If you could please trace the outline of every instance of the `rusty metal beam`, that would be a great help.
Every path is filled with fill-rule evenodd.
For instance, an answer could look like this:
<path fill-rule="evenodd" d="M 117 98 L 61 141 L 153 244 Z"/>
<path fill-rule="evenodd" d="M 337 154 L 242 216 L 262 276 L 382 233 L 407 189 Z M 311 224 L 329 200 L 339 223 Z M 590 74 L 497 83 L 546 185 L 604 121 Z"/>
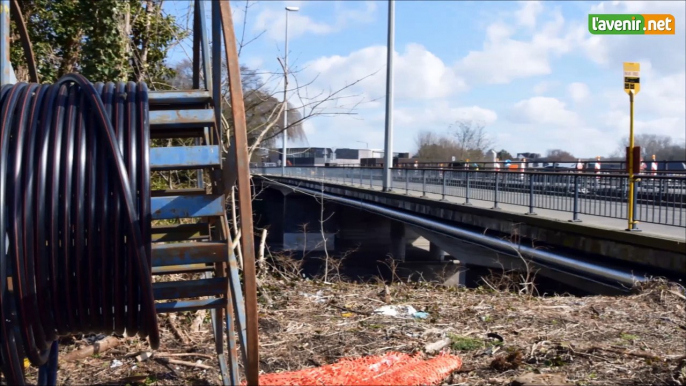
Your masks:
<path fill-rule="evenodd" d="M 239 193 L 239 207 L 241 215 L 241 244 L 244 261 L 243 269 L 245 289 L 244 293 L 245 297 L 247 348 L 246 379 L 248 385 L 259 385 L 258 322 L 255 261 L 251 194 L 250 185 L 248 148 L 247 143 L 247 129 L 240 71 L 237 49 L 230 4 L 229 0 L 220 2 L 220 12 L 222 21 L 227 65 L 229 74 L 229 80 L 231 104 L 234 126 L 234 135 L 236 146 L 231 150 L 236 152 Z"/>
<path fill-rule="evenodd" d="M 25 58 L 29 72 L 30 82 L 38 83 L 39 79 L 35 57 L 29 35 L 28 30 L 23 18 L 18 0 L 11 0 L 11 13 L 18 31 L 23 48 Z"/>

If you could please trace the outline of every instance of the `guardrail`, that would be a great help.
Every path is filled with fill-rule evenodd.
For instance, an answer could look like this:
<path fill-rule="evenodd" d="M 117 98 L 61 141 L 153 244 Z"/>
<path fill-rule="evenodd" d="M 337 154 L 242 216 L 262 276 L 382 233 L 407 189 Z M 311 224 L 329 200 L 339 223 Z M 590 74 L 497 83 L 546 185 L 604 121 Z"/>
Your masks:
<path fill-rule="evenodd" d="M 627 219 L 628 179 L 627 175 L 602 174 L 518 172 L 504 171 L 464 171 L 425 169 L 392 169 L 392 190 L 405 193 L 420 192 L 424 197 L 445 200 L 447 196 L 465 198 L 464 204 L 469 204 L 471 199 L 492 202 L 494 209 L 499 209 L 499 204 L 521 205 L 528 208 L 529 213 L 534 213 L 535 208 L 571 212 L 571 221 L 579 221 L 579 214 L 622 219 Z M 686 227 L 686 177 L 640 175 L 635 194 L 635 220 L 647 223 Z M 374 189 L 382 187 L 382 168 L 365 168 L 287 167 L 285 176 L 327 181 Z M 282 168 L 252 168 L 254 174 L 282 176 Z"/>

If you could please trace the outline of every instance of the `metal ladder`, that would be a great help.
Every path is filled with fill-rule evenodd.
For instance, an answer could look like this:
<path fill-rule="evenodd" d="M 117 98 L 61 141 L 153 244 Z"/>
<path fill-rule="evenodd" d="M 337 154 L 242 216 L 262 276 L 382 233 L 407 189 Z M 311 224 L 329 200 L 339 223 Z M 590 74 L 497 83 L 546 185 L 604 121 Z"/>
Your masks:
<path fill-rule="evenodd" d="M 238 369 L 234 321 L 232 315 L 235 309 L 238 336 L 242 348 L 246 347 L 245 314 L 236 258 L 232 252 L 221 177 L 222 159 L 210 92 L 206 90 L 151 92 L 149 97 L 150 115 L 150 136 L 154 139 L 183 138 L 195 138 L 196 146 L 150 147 L 150 171 L 191 170 L 208 170 L 211 183 L 208 193 L 201 182 L 198 188 L 167 190 L 152 190 L 151 195 L 152 220 L 167 220 L 194 219 L 194 223 L 152 226 L 151 268 L 154 276 L 173 274 L 200 274 L 202 278 L 182 281 L 154 282 L 153 287 L 157 313 L 193 311 L 210 309 L 217 352 L 224 384 L 238 384 Z M 229 368 L 224 350 L 224 319 L 228 336 Z M 245 361 L 245 349 L 241 352 Z M 200 180 L 203 174 L 197 173 Z"/>

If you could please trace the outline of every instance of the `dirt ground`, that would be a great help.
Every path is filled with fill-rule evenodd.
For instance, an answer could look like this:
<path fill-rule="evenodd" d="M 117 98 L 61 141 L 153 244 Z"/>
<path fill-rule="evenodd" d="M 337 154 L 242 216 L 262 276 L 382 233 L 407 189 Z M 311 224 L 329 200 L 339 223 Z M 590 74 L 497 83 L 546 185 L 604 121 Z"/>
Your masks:
<path fill-rule="evenodd" d="M 589 297 L 556 296 L 542 298 L 484 289 L 465 289 L 445 288 L 427 284 L 393 284 L 386 289 L 385 284 L 324 283 L 320 281 L 268 279 L 264 282 L 260 295 L 260 344 L 261 372 L 276 372 L 294 370 L 331 363 L 341 358 L 377 354 L 394 351 L 411 353 L 424 350 L 425 345 L 447 338 L 451 341 L 448 350 L 463 357 L 463 367 L 445 380 L 445 384 L 476 385 L 508 385 L 524 374 L 557 375 L 552 382 L 580 385 L 686 385 L 686 293 L 681 286 L 656 281 L 626 297 L 593 296 Z M 160 316 L 163 343 L 152 360 L 138 361 L 136 355 L 147 350 L 147 343 L 128 337 L 118 346 L 104 353 L 73 362 L 60 362 L 58 382 L 68 384 L 219 384 L 220 379 L 208 314 L 179 314 L 172 320 L 166 315 Z M 377 315 L 373 310 L 388 305 L 410 305 L 429 314 L 426 319 Z M 60 352 L 62 356 L 88 344 L 88 339 L 64 340 Z M 204 368 L 165 363 L 165 358 L 184 361 Z M 36 368 L 26 370 L 30 381 L 35 382 Z"/>

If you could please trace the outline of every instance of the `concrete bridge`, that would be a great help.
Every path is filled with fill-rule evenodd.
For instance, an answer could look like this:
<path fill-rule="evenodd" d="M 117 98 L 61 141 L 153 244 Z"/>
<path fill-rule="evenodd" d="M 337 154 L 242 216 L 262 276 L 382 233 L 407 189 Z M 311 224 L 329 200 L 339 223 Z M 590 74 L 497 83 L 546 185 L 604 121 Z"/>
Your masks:
<path fill-rule="evenodd" d="M 686 278 L 686 184 L 683 178 L 673 177 L 644 178 L 636 201 L 638 217 L 645 220 L 639 224 L 640 232 L 626 232 L 626 205 L 621 175 L 566 174 L 542 173 L 451 172 L 432 170 L 394 170 L 392 192 L 381 192 L 381 170 L 357 168 L 287 168 L 285 177 L 280 169 L 253 169 L 255 186 L 265 206 L 263 222 L 271 224 L 270 242 L 288 249 L 304 249 L 322 247 L 320 221 L 325 218 L 324 230 L 328 240 L 328 250 L 344 250 L 352 245 L 390 255 L 404 261 L 408 248 L 420 237 L 429 241 L 428 259 L 442 261 L 446 254 L 466 265 L 522 270 L 526 263 L 534 265 L 540 275 L 586 289 L 606 292 L 610 289 L 621 290 L 648 276 L 662 276 L 677 280 Z M 302 224 L 309 224 L 309 230 L 302 228 Z"/>

